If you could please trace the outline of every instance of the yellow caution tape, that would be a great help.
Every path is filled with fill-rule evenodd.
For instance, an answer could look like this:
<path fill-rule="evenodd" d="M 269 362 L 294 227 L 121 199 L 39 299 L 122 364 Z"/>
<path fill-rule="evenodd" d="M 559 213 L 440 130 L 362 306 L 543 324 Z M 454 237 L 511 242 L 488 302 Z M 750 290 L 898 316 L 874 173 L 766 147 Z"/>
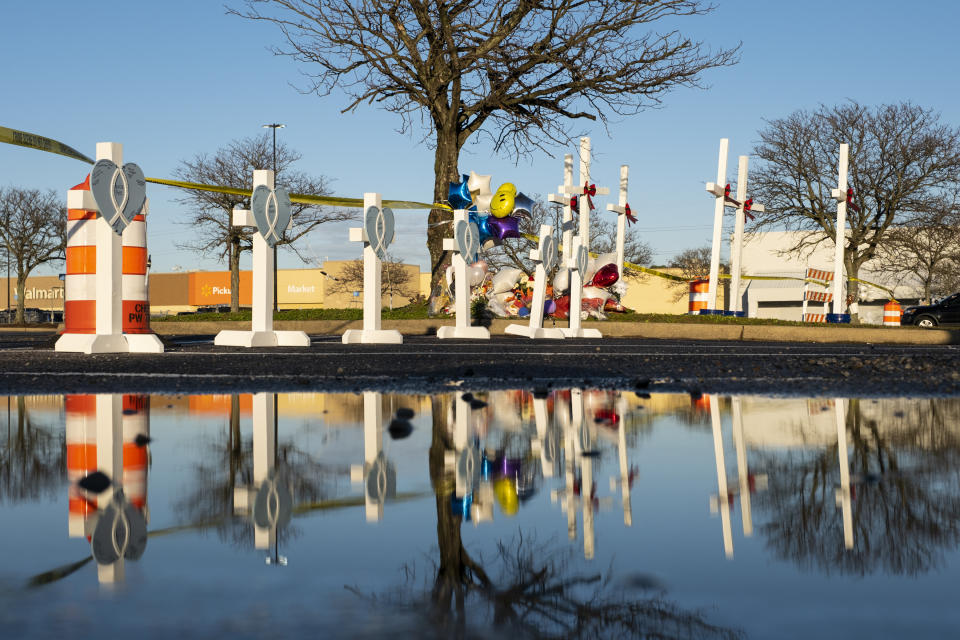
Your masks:
<path fill-rule="evenodd" d="M 94 160 L 74 149 L 58 141 L 34 134 L 5 127 L 0 127 L 0 142 L 39 150 L 57 154 L 94 164 Z"/>
<path fill-rule="evenodd" d="M 55 140 L 34 134 L 0 126 L 0 142 L 58 154 L 93 164 L 94 160 L 67 145 Z M 147 182 L 168 186 L 197 190 L 200 190 L 251 197 L 252 190 L 157 178 L 146 178 Z M 360 208 L 363 208 L 363 199 L 305 194 L 291 194 L 291 201 L 297 203 Z M 396 209 L 421 210 L 440 209 L 452 211 L 452 207 L 447 204 L 439 203 L 430 204 L 405 200 L 383 200 L 383 205 Z"/>

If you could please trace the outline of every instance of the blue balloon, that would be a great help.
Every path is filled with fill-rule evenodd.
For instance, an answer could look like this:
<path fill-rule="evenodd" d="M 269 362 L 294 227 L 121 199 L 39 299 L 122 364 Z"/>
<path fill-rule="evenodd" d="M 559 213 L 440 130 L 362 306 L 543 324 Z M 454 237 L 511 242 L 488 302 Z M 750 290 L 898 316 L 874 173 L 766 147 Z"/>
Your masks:
<path fill-rule="evenodd" d="M 472 205 L 472 198 L 467 185 L 469 175 L 462 175 L 462 181 L 458 183 L 449 182 L 448 200 L 451 206 L 455 209 L 466 209 Z"/>
<path fill-rule="evenodd" d="M 476 221 L 480 234 L 480 243 L 482 244 L 487 240 L 491 238 L 497 238 L 497 234 L 490 224 L 491 216 L 487 215 L 480 216 L 478 213 L 475 221 Z"/>
<path fill-rule="evenodd" d="M 530 312 L 528 308 L 526 307 L 521 307 L 518 311 L 518 317 L 525 317 L 529 316 Z"/>

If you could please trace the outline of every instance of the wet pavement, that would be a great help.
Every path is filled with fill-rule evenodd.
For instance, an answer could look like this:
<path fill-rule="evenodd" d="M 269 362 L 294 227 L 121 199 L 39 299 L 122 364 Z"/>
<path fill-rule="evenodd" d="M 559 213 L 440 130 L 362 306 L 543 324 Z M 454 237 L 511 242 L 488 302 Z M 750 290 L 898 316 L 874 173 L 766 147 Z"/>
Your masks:
<path fill-rule="evenodd" d="M 960 617 L 955 598 L 960 561 L 960 398 L 773 398 L 756 395 L 666 394 L 574 388 L 481 391 L 469 388 L 430 395 L 377 393 L 133 394 L 0 396 L 0 598 L 0 636 L 7 638 L 395 638 L 822 638 L 954 638 Z"/>
<path fill-rule="evenodd" d="M 165 354 L 108 354 L 91 356 L 52 352 L 55 335 L 0 335 L 0 389 L 21 393 L 116 391 L 288 391 L 329 390 L 436 391 L 464 385 L 481 390 L 522 386 L 576 386 L 666 391 L 828 395 L 950 395 L 960 393 L 960 346 L 842 345 L 829 344 L 651 340 L 619 338 L 596 340 L 533 341 L 524 338 L 495 337 L 489 341 L 441 341 L 431 337 L 406 337 L 403 345 L 342 345 L 339 336 L 314 336 L 311 348 L 242 349 L 213 346 L 211 336 L 165 337 Z"/>

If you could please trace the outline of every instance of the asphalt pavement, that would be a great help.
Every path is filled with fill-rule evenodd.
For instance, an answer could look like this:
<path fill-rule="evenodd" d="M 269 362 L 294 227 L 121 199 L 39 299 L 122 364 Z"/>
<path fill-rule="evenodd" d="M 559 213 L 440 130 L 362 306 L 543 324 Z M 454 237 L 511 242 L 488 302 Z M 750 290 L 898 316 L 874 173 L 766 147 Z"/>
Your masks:
<path fill-rule="evenodd" d="M 589 387 L 632 389 L 639 393 L 668 392 L 840 396 L 960 395 L 960 345 L 929 346 L 673 340 L 606 338 L 598 340 L 533 340 L 510 336 L 495 336 L 490 341 L 442 340 L 426 336 L 406 336 L 403 345 L 343 345 L 339 336 L 313 336 L 310 348 L 245 349 L 213 346 L 211 336 L 164 336 L 167 351 L 162 354 L 108 354 L 90 355 L 53 352 L 54 334 L 7 334 L 0 336 L 0 392 L 14 394 L 121 392 L 193 393 L 271 391 L 358 391 L 369 389 L 417 393 L 454 389 Z"/>

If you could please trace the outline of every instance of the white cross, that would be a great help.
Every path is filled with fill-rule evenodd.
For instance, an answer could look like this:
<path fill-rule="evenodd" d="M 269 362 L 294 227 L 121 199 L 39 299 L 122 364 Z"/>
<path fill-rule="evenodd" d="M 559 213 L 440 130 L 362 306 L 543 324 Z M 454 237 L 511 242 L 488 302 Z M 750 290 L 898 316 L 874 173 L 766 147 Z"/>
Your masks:
<path fill-rule="evenodd" d="M 836 228 L 834 266 L 834 280 L 833 313 L 837 315 L 842 314 L 844 301 L 843 292 L 843 266 L 847 205 L 849 145 L 845 143 L 840 145 L 838 167 L 838 188 L 831 191 L 831 196 L 838 201 Z"/>
<path fill-rule="evenodd" d="M 591 146 L 590 137 L 582 137 L 580 143 L 579 183 L 571 187 L 564 186 L 560 191 L 568 196 L 578 195 L 579 213 L 579 235 L 584 247 L 589 251 L 590 245 L 590 204 L 590 200 L 584 193 L 585 187 L 590 185 Z M 596 196 L 609 194 L 609 188 L 596 187 Z"/>
<path fill-rule="evenodd" d="M 735 285 L 730 288 L 735 301 L 732 310 L 738 311 L 740 306 L 738 293 L 740 276 L 740 260 L 745 209 L 747 180 L 747 156 L 739 156 L 737 199 L 730 198 L 727 193 L 726 170 L 729 141 L 726 137 L 720 140 L 717 182 L 706 182 L 706 191 L 715 197 L 715 212 L 713 232 L 707 308 L 711 311 L 716 311 L 717 287 L 719 280 L 719 263 L 722 228 L 722 220 L 725 207 L 730 206 L 737 210 L 734 244 L 731 248 L 731 268 Z M 752 205 L 752 211 L 764 212 L 764 205 Z"/>
<path fill-rule="evenodd" d="M 451 261 L 454 271 L 455 326 L 443 326 L 438 329 L 436 336 L 440 339 L 457 338 L 486 339 L 490 338 L 489 330 L 484 327 L 478 327 L 471 326 L 470 292 L 470 285 L 467 273 L 467 263 L 463 256 L 460 252 L 455 238 L 444 238 L 443 243 L 443 250 L 453 252 Z M 468 222 L 468 213 L 465 209 L 454 210 L 453 224 L 454 235 L 460 222 Z"/>
<path fill-rule="evenodd" d="M 628 183 L 628 178 L 629 170 L 628 165 L 621 165 L 620 172 L 619 198 L 618 205 L 607 204 L 607 210 L 618 214 L 617 229 L 616 248 L 618 275 L 619 280 L 623 280 L 624 263 L 625 259 L 624 250 L 625 242 L 627 205 Z"/>
<path fill-rule="evenodd" d="M 575 227 L 572 214 L 571 197 L 567 193 L 573 189 L 573 154 L 565 154 L 564 159 L 564 184 L 557 187 L 560 194 L 550 194 L 548 198 L 550 202 L 563 205 L 562 226 L 561 224 L 562 237 L 563 265 L 567 262 L 571 256 L 573 232 Z"/>
<path fill-rule="evenodd" d="M 274 266 L 276 258 L 276 248 L 269 246 L 261 233 L 255 233 L 252 237 L 253 252 L 252 267 L 252 318 L 250 331 L 223 330 L 215 338 L 215 344 L 223 346 L 261 347 L 284 346 L 310 346 L 310 340 L 304 331 L 273 331 Z M 274 190 L 274 172 L 270 170 L 255 170 L 253 176 L 253 186 L 255 190 L 260 184 Z M 234 209 L 232 219 L 233 226 L 258 226 L 250 210 Z"/>
<path fill-rule="evenodd" d="M 402 344 L 403 339 L 398 330 L 382 330 L 381 325 L 382 300 L 381 295 L 381 276 L 382 264 L 373 247 L 363 227 L 349 228 L 349 237 L 350 241 L 363 243 L 364 282 L 363 291 L 363 328 L 359 330 L 346 330 L 342 336 L 343 344 L 370 343 Z M 363 211 L 366 212 L 370 207 L 383 208 L 381 194 L 372 192 L 364 193 Z"/>
<path fill-rule="evenodd" d="M 747 207 L 747 188 L 749 156 L 739 156 L 736 201 L 731 203 L 729 198 L 726 199 L 726 206 L 734 205 L 736 210 L 735 219 L 735 229 L 733 238 L 731 242 L 731 282 L 730 291 L 733 298 L 729 305 L 732 311 L 737 312 L 741 311 L 741 298 L 739 294 L 740 287 L 743 238 L 745 216 L 751 212 L 765 212 L 764 205 L 750 202 L 749 211 Z"/>
<path fill-rule="evenodd" d="M 545 306 L 547 271 L 544 262 L 549 260 L 551 256 L 541 255 L 540 247 L 550 247 L 555 253 L 556 249 L 544 241 L 552 239 L 553 227 L 545 224 L 540 227 L 540 244 L 537 249 L 532 249 L 529 254 L 530 259 L 535 262 L 534 283 L 534 291 L 529 316 L 529 325 L 511 324 L 506 327 L 505 333 L 525 336 L 536 339 L 544 338 L 561 339 L 565 337 L 560 328 L 543 328 L 544 304 Z"/>
<path fill-rule="evenodd" d="M 588 252 L 582 245 L 582 237 L 578 235 L 573 239 L 572 256 L 563 266 L 569 270 L 570 274 L 568 328 L 560 328 L 565 337 L 582 338 L 601 338 L 602 334 L 599 330 L 591 328 L 582 328 L 581 323 L 582 295 L 584 283 L 584 267 L 588 259 Z M 585 259 L 581 262 L 581 252 Z"/>

